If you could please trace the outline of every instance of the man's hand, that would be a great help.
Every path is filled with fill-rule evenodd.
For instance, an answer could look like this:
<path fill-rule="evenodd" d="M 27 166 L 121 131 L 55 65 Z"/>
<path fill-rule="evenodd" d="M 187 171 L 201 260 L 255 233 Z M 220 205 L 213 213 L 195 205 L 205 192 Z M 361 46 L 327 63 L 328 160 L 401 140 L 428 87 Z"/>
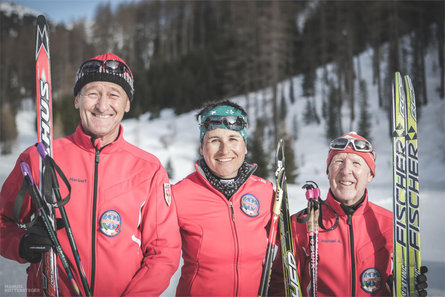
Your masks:
<path fill-rule="evenodd" d="M 421 266 L 420 269 L 420 275 L 416 277 L 417 282 L 416 289 L 418 293 L 418 296 L 424 297 L 427 296 L 427 293 L 426 289 L 428 286 L 427 282 L 427 278 L 426 274 L 428 270 L 429 269 L 425 266 Z"/>
<path fill-rule="evenodd" d="M 41 262 L 42 254 L 50 250 L 53 244 L 47 231 L 44 226 L 43 221 L 41 217 L 39 217 L 34 224 L 30 227 L 22 238 L 20 242 L 19 249 L 19 256 L 31 263 L 36 263 Z"/>
<path fill-rule="evenodd" d="M 417 284 L 415 288 L 418 294 L 418 296 L 423 297 L 427 296 L 427 292 L 426 289 L 428 286 L 426 273 L 428 272 L 428 268 L 425 266 L 421 266 L 420 269 L 420 273 L 416 278 Z M 392 292 L 393 288 L 393 275 L 389 275 L 387 281 L 387 282 Z"/>

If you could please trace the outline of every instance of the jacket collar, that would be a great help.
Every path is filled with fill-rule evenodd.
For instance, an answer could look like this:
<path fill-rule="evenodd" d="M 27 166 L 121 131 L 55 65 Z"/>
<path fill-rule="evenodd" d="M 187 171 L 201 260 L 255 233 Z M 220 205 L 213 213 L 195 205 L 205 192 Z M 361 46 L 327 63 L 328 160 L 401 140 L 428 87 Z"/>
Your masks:
<path fill-rule="evenodd" d="M 234 194 L 238 192 L 241 187 L 245 184 L 257 168 L 256 164 L 243 163 L 242 167 L 244 171 L 243 173 L 243 177 L 236 182 L 236 180 L 241 177 L 238 175 L 235 180 L 236 187 L 231 190 L 228 196 L 227 190 L 226 192 L 218 188 L 218 184 L 217 177 L 213 175 L 214 181 L 210 181 L 203 168 L 200 164 L 200 161 L 202 161 L 206 167 L 207 166 L 203 160 L 201 159 L 195 162 L 195 169 L 197 174 L 201 180 L 203 180 L 206 185 L 214 191 L 222 195 L 228 199 L 230 199 Z"/>
<path fill-rule="evenodd" d="M 120 125 L 120 129 L 118 137 L 115 141 L 103 147 L 102 147 L 99 139 L 94 139 L 94 145 L 93 147 L 92 137 L 84 132 L 80 122 L 73 135 L 73 139 L 75 144 L 76 144 L 82 148 L 87 151 L 92 151 L 99 150 L 104 153 L 113 153 L 121 148 L 125 141 L 123 137 L 123 127 L 124 126 Z"/>
<path fill-rule="evenodd" d="M 329 205 L 331 205 L 334 210 L 341 216 L 345 216 L 347 215 L 342 207 L 340 202 L 336 200 L 332 194 L 331 190 L 329 188 L 329 192 L 326 201 Z M 368 192 L 366 188 L 365 192 L 364 197 L 361 203 L 358 205 L 353 213 L 358 215 L 362 215 L 366 210 L 368 207 Z"/>

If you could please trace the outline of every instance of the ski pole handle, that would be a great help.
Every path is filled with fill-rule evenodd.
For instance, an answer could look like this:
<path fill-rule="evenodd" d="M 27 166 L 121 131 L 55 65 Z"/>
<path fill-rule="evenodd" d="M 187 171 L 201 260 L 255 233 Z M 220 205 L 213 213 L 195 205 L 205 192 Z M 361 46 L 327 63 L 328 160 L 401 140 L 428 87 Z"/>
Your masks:
<path fill-rule="evenodd" d="M 22 161 L 20 164 L 22 173 L 25 178 L 28 178 L 28 181 L 32 187 L 34 185 L 34 181 L 32 177 L 30 168 L 28 164 L 26 162 Z"/>
<path fill-rule="evenodd" d="M 47 150 L 44 144 L 42 143 L 44 142 L 39 142 L 37 145 L 37 150 L 42 159 L 44 160 L 45 158 L 48 154 Z"/>
<path fill-rule="evenodd" d="M 320 197 L 321 196 L 321 192 L 320 192 L 319 188 L 316 188 L 312 189 L 307 189 L 306 192 L 306 197 L 308 200 L 311 199 L 316 199 Z"/>

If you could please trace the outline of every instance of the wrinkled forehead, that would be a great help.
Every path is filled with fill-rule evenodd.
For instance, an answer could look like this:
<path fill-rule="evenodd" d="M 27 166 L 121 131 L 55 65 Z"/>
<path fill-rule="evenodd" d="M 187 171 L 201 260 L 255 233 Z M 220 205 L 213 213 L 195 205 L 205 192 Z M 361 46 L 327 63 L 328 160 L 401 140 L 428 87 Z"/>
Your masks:
<path fill-rule="evenodd" d="M 81 92 L 83 91 L 92 90 L 111 90 L 118 91 L 122 93 L 125 93 L 124 89 L 118 84 L 112 82 L 104 81 L 95 81 L 88 83 L 82 87 Z"/>
<path fill-rule="evenodd" d="M 366 164 L 365 160 L 359 155 L 354 153 L 350 153 L 342 152 L 343 153 L 338 153 L 332 157 L 331 163 L 332 165 L 333 161 L 340 160 L 349 160 L 359 162 Z"/>

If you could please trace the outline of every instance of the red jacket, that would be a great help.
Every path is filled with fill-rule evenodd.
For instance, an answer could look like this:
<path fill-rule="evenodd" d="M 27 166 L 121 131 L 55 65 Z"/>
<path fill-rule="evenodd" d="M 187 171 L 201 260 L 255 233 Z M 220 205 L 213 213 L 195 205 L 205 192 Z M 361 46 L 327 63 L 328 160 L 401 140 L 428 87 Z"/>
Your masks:
<path fill-rule="evenodd" d="M 318 296 L 392 296 L 387 284 L 388 277 L 391 273 L 392 233 L 392 213 L 387 210 L 368 201 L 367 195 L 361 204 L 351 216 L 346 215 L 339 202 L 329 193 L 326 201 L 339 214 L 339 222 L 336 230 L 326 231 L 319 228 L 318 243 L 319 254 L 318 269 Z M 310 251 L 306 223 L 298 223 L 294 214 L 292 220 L 292 225 L 300 283 L 303 296 L 310 296 L 310 275 L 309 271 L 310 257 Z M 271 296 L 279 296 L 284 294 L 283 285 L 281 259 L 278 257 L 274 264 L 271 286 Z M 323 223 L 327 229 L 335 223 L 335 214 L 327 207 L 323 205 Z M 351 225 L 347 224 L 350 219 Z"/>
<path fill-rule="evenodd" d="M 173 187 L 182 239 L 182 254 L 184 263 L 176 293 L 177 296 L 256 296 L 260 282 L 262 265 L 267 245 L 268 224 L 270 220 L 273 200 L 273 188 L 271 183 L 261 178 L 252 175 L 229 200 L 209 183 L 202 173 L 198 172 L 199 167 L 195 165 L 197 172 L 192 173 Z"/>
<path fill-rule="evenodd" d="M 135 296 L 159 296 L 168 286 L 171 277 L 178 267 L 180 252 L 180 238 L 175 207 L 170 195 L 164 195 L 164 184 L 168 190 L 168 178 L 166 172 L 156 157 L 130 144 L 123 139 L 122 132 L 116 141 L 102 148 L 96 139 L 94 148 L 90 139 L 79 126 L 74 134 L 54 141 L 53 150 L 55 160 L 64 172 L 72 187 L 71 198 L 65 207 L 89 284 L 94 287 L 94 296 L 118 296 L 122 295 Z M 39 158 L 34 145 L 21 154 L 13 170 L 3 185 L 0 195 L 0 252 L 2 256 L 23 263 L 27 262 L 18 255 L 19 242 L 26 231 L 18 228 L 13 219 L 13 205 L 23 180 L 19 163 L 23 160 L 29 164 L 35 181 L 39 185 Z M 39 267 L 38 263 L 31 265 L 28 274 L 28 295 L 42 295 L 40 275 L 37 271 Z M 61 229 L 56 233 L 76 275 L 77 283 L 82 291 L 81 281 L 77 272 L 65 230 Z M 60 296 L 71 296 L 74 294 L 64 269 L 58 262 Z M 28 194 L 22 209 L 22 220 L 27 223 L 32 212 Z M 115 229 L 106 228 L 103 224 L 107 219 L 105 214 L 113 216 Z M 61 187 L 61 193 L 64 198 L 67 190 Z M 95 179 L 97 179 L 97 187 L 95 190 Z"/>

